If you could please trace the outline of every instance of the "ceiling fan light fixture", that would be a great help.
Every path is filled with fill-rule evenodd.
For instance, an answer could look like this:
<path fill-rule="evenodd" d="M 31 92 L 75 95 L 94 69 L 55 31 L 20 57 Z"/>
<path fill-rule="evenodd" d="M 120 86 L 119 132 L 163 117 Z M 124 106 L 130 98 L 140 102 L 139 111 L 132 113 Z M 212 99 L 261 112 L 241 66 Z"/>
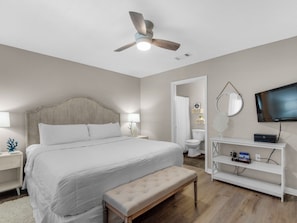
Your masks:
<path fill-rule="evenodd" d="M 150 50 L 151 46 L 151 40 L 143 38 L 138 40 L 137 39 L 137 44 L 136 44 L 138 49 L 141 51 L 146 51 Z"/>
<path fill-rule="evenodd" d="M 180 45 L 181 44 L 170 41 L 161 39 L 154 39 L 153 36 L 153 31 L 154 23 L 149 20 L 145 20 L 142 14 L 137 12 L 130 11 L 129 13 L 132 21 L 137 32 L 135 34 L 135 42 L 127 44 L 113 51 L 118 52 L 120 52 L 126 49 L 135 45 L 137 46 L 138 50 L 142 51 L 146 51 L 150 50 L 152 44 L 155 46 L 163 48 L 168 50 L 172 50 L 176 51 L 180 46 Z"/>

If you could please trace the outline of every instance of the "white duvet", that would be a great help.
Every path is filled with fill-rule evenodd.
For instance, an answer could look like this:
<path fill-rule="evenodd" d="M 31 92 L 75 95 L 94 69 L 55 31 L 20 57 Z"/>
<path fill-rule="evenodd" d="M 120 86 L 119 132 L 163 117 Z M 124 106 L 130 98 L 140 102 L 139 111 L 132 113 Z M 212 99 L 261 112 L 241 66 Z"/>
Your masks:
<path fill-rule="evenodd" d="M 126 137 L 117 137 L 99 140 L 88 141 L 50 146 L 32 145 L 27 148 L 27 161 L 25 169 L 26 176 L 25 181 L 30 195 L 33 208 L 38 210 L 39 216 L 35 215 L 37 222 L 51 222 L 53 215 L 62 219 L 72 216 L 82 216 L 90 210 L 96 208 L 101 209 L 103 193 L 112 188 L 168 166 L 177 165 L 181 166 L 183 162 L 182 150 L 178 145 L 174 143 L 141 139 Z M 97 217 L 92 216 L 101 222 L 101 212 Z M 86 222 L 92 222 L 92 220 L 86 220 Z M 74 220 L 66 222 L 76 222 Z"/>

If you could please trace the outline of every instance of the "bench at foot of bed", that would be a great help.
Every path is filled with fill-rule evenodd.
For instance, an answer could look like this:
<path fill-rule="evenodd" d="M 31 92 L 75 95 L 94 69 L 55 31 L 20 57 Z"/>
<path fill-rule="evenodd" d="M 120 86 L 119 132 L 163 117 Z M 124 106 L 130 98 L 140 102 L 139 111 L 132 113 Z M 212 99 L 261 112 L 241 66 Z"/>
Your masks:
<path fill-rule="evenodd" d="M 144 213 L 155 206 L 176 193 L 181 190 L 186 186 L 193 182 L 194 184 L 194 200 L 195 208 L 197 205 L 197 175 L 195 171 L 176 166 L 171 166 L 143 177 L 122 185 L 107 192 L 103 195 L 104 213 L 104 222 L 108 223 L 108 210 L 112 211 L 122 218 L 127 223 L 131 223 L 133 219 Z"/>

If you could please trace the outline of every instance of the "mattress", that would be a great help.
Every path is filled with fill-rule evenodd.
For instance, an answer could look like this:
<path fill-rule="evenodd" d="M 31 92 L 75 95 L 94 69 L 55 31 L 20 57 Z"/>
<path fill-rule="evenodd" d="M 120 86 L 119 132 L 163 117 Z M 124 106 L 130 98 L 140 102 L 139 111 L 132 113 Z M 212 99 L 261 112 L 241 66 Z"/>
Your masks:
<path fill-rule="evenodd" d="M 91 140 L 73 143 L 48 146 L 38 145 L 32 145 L 27 148 L 27 162 L 25 168 L 25 180 L 24 187 L 27 187 L 30 196 L 36 222 L 103 222 L 102 215 L 102 199 L 104 192 L 110 189 L 166 167 L 174 165 L 182 166 L 183 160 L 182 149 L 175 143 L 159 141 L 139 139 L 130 137 L 114 137 L 100 140 Z"/>

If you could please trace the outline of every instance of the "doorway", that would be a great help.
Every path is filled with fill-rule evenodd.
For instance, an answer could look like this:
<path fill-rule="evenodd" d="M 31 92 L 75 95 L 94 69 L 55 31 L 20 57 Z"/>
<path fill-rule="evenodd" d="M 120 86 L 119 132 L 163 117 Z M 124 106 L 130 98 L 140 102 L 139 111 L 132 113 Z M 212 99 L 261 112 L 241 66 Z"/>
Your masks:
<path fill-rule="evenodd" d="M 208 164 L 207 163 L 208 158 L 207 143 L 207 100 L 207 76 L 202 76 L 194 78 L 188 79 L 173 82 L 171 84 L 171 142 L 177 142 L 177 137 L 178 139 L 177 132 L 176 112 L 176 96 L 185 96 L 190 98 L 190 108 L 191 129 L 194 128 L 205 129 L 205 141 L 200 145 L 204 147 L 205 164 L 204 168 L 207 173 Z M 198 110 L 195 109 L 195 106 L 198 102 L 199 106 L 200 106 Z"/>

